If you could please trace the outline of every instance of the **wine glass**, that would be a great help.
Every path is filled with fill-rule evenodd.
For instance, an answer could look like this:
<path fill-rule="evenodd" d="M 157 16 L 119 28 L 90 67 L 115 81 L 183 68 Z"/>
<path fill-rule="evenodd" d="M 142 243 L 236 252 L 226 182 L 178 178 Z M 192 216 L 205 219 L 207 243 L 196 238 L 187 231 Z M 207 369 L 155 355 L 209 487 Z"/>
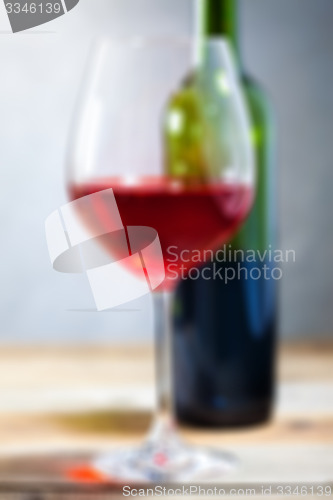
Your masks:
<path fill-rule="evenodd" d="M 217 249 L 233 235 L 247 215 L 252 203 L 255 178 L 247 111 L 228 43 L 223 41 L 202 41 L 198 44 L 187 40 L 144 39 L 118 40 L 106 37 L 96 41 L 85 75 L 83 87 L 78 103 L 69 150 L 67 169 L 67 187 L 71 201 L 95 193 L 105 193 L 112 188 L 124 227 L 145 226 L 153 228 L 158 232 L 164 259 L 165 280 L 152 292 L 155 319 L 157 390 L 157 407 L 150 433 L 142 445 L 136 448 L 122 449 L 96 458 L 93 466 L 107 478 L 122 481 L 182 481 L 218 477 L 232 466 L 232 459 L 224 453 L 190 446 L 182 442 L 177 433 L 173 411 L 170 354 L 172 306 L 172 292 L 181 278 L 205 260 L 204 251 Z M 111 215 L 105 207 L 99 211 L 92 206 L 82 215 L 90 229 L 95 225 L 106 225 Z M 110 256 L 117 253 L 117 249 L 109 247 Z M 170 167 L 171 163 L 178 166 L 174 172 Z"/>

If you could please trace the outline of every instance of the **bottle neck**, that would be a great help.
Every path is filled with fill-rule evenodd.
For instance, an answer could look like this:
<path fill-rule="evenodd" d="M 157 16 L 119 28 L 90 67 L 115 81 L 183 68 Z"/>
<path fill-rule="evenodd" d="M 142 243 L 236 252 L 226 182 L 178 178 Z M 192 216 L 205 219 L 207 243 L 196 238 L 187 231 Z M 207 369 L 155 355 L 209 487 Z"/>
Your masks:
<path fill-rule="evenodd" d="M 239 68 L 241 67 L 241 62 L 238 26 L 238 0 L 197 0 L 197 19 L 198 27 L 197 29 L 200 39 L 215 38 L 224 37 L 228 39 L 232 46 L 234 51 L 235 58 Z"/>

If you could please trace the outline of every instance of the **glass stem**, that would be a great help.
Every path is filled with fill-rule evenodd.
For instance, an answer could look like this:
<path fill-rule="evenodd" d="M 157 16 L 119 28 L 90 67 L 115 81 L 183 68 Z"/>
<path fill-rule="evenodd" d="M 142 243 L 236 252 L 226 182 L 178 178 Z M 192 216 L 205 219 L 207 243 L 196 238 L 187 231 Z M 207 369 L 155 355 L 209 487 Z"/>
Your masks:
<path fill-rule="evenodd" d="M 172 347 L 172 310 L 173 294 L 169 292 L 158 292 L 153 294 L 154 331 L 155 337 L 155 358 L 156 374 L 157 402 L 155 416 L 149 439 L 161 439 L 162 435 L 166 438 L 166 435 L 174 435 L 175 427 L 173 395 L 173 387 L 171 363 L 172 361 L 171 355 Z"/>

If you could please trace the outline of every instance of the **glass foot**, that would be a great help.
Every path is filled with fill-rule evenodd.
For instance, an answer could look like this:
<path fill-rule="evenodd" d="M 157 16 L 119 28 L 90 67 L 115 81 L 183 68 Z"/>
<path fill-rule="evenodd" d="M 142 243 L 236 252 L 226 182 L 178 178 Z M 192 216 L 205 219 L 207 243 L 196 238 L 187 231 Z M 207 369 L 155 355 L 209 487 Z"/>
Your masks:
<path fill-rule="evenodd" d="M 118 481 L 167 482 L 210 480 L 218 479 L 234 468 L 237 462 L 234 457 L 223 452 L 197 447 L 188 446 L 183 444 L 177 439 L 173 439 L 172 442 L 161 444 L 148 441 L 139 447 L 120 450 L 97 459 L 94 464 L 94 468 L 110 479 Z"/>

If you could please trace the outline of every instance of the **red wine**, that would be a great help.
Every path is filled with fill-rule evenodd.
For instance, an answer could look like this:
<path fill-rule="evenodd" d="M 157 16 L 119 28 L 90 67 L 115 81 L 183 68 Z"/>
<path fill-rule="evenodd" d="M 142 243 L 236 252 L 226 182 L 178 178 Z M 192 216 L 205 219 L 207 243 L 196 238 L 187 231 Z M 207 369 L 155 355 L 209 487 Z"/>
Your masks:
<path fill-rule="evenodd" d="M 116 199 L 122 221 L 124 226 L 148 226 L 153 228 L 158 232 L 163 252 L 166 275 L 164 286 L 171 288 L 177 284 L 175 277 L 180 271 L 198 265 L 198 252 L 200 252 L 200 260 L 204 260 L 204 251 L 217 249 L 220 244 L 228 240 L 234 233 L 247 215 L 251 205 L 253 196 L 252 189 L 245 184 L 223 183 L 217 183 L 209 185 L 185 185 L 163 177 L 139 179 L 135 184 L 127 184 L 119 178 L 109 178 L 92 180 L 86 183 L 74 184 L 68 186 L 71 200 L 112 188 Z M 93 227 L 107 227 L 113 215 L 103 204 L 103 196 L 95 198 L 89 206 L 89 210 L 82 215 L 88 226 Z M 186 260 L 182 259 L 182 254 L 186 250 Z M 109 249 L 114 256 L 115 251 L 114 247 Z M 169 251 L 172 246 L 172 260 Z M 196 254 L 193 260 L 192 253 Z"/>

